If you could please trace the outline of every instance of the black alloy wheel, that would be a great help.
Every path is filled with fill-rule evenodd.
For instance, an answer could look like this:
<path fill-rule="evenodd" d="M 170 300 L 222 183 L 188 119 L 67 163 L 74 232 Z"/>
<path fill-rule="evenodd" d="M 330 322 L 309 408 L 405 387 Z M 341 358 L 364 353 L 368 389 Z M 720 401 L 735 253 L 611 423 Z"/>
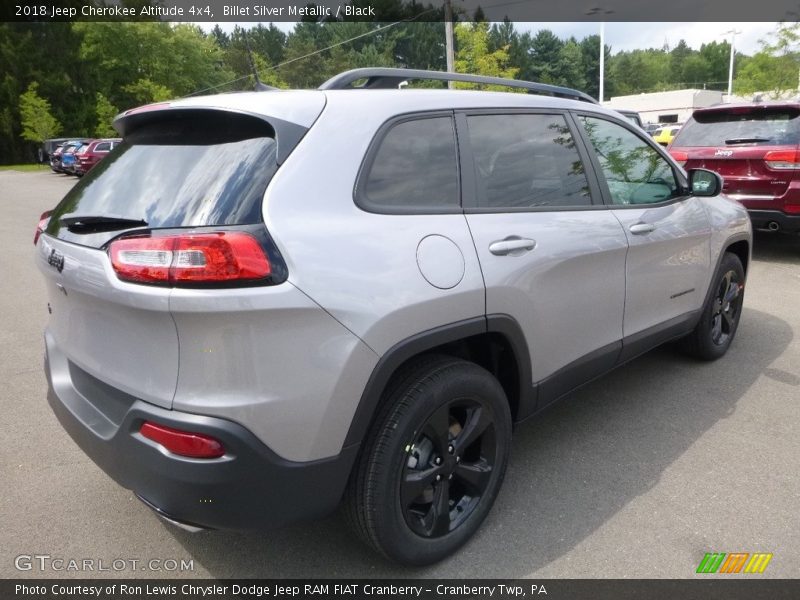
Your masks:
<path fill-rule="evenodd" d="M 735 271 L 731 269 L 724 274 L 721 280 L 715 296 L 712 310 L 711 339 L 718 346 L 725 345 L 735 331 L 741 306 L 739 299 L 742 286 Z"/>
<path fill-rule="evenodd" d="M 448 556 L 468 541 L 488 514 L 499 491 L 508 461 L 511 437 L 511 413 L 504 389 L 493 375 L 475 363 L 445 355 L 426 355 L 412 360 L 395 375 L 385 391 L 380 410 L 363 445 L 359 460 L 351 476 L 345 499 L 346 516 L 358 535 L 367 543 L 390 559 L 409 565 L 428 565 Z"/>
<path fill-rule="evenodd" d="M 704 360 L 716 360 L 725 354 L 732 343 L 740 321 L 744 296 L 745 273 L 741 261 L 738 256 L 732 253 L 725 253 L 723 257 L 697 324 L 693 331 L 680 342 L 685 352 L 697 358 Z"/>
<path fill-rule="evenodd" d="M 487 490 L 496 461 L 496 437 L 494 423 L 490 410 L 474 399 L 459 398 L 437 409 L 427 420 L 413 442 L 408 446 L 407 459 L 399 489 L 403 514 L 409 527 L 421 537 L 440 537 L 446 535 L 461 525 L 472 513 Z"/>

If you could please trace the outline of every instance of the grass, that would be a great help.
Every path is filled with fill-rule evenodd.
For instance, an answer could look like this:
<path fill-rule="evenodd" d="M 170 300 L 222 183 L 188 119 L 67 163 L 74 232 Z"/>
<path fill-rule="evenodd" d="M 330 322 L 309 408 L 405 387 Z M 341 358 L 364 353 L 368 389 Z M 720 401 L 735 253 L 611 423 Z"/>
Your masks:
<path fill-rule="evenodd" d="M 36 163 L 32 164 L 4 165 L 0 165 L 0 171 L 8 170 L 28 172 L 36 172 L 49 169 L 49 164 L 43 164 Z"/>

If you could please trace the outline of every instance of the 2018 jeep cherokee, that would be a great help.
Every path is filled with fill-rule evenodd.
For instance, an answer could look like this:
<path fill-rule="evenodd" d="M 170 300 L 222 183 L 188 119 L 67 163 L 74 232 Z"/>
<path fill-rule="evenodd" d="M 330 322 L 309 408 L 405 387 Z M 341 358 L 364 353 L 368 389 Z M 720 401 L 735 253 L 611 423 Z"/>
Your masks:
<path fill-rule="evenodd" d="M 114 123 L 125 141 L 75 186 L 37 229 L 37 261 L 47 283 L 51 316 L 45 334 L 49 402 L 66 430 L 96 463 L 164 517 L 184 527 L 252 529 L 330 513 L 344 498 L 352 524 L 365 540 L 390 558 L 409 564 L 429 564 L 454 551 L 475 533 L 498 493 L 509 457 L 512 425 L 537 413 L 572 389 L 668 340 L 682 338 L 685 348 L 703 360 L 723 356 L 737 331 L 751 244 L 750 220 L 741 205 L 719 195 L 722 181 L 705 169 L 685 173 L 642 130 L 573 89 L 502 80 L 531 94 L 396 88 L 399 81 L 422 78 L 498 83 L 486 77 L 371 68 L 341 74 L 317 90 L 225 94 L 158 104 L 125 112 Z"/>

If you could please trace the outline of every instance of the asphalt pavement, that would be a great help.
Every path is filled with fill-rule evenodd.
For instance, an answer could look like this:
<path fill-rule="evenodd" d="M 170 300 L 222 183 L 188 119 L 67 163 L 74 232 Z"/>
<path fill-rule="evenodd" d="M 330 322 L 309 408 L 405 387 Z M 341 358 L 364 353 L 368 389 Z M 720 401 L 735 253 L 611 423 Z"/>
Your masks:
<path fill-rule="evenodd" d="M 800 571 L 800 346 L 794 336 L 800 331 L 800 237 L 757 234 L 740 329 L 728 355 L 714 363 L 695 362 L 664 346 L 575 392 L 536 421 L 516 430 L 510 466 L 499 499 L 477 536 L 458 554 L 430 568 L 412 570 L 390 564 L 357 542 L 340 515 L 267 533 L 184 532 L 166 524 L 96 467 L 62 430 L 45 399 L 42 332 L 47 316 L 43 282 L 33 263 L 33 235 L 40 213 L 55 205 L 76 180 L 44 170 L 39 173 L 0 172 L 0 441 L 0 577 L 305 577 L 690 578 L 706 552 L 768 552 L 774 555 L 762 577 L 799 577 Z"/>

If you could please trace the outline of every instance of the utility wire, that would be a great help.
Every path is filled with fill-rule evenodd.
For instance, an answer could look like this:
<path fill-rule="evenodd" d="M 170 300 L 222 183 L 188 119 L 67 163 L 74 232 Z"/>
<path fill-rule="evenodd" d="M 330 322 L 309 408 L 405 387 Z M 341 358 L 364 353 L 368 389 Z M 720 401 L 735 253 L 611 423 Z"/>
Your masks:
<path fill-rule="evenodd" d="M 268 70 L 273 70 L 294 62 L 313 56 L 364 37 L 372 35 L 399 24 L 413 21 L 426 14 L 439 9 L 430 9 L 415 16 L 395 22 L 389 24 L 329 46 L 325 48 L 317 50 L 308 54 L 285 61 L 276 65 L 268 67 Z"/>
<path fill-rule="evenodd" d="M 391 27 L 404 23 L 411 22 L 425 15 L 439 9 L 430 9 L 411 17 L 395 22 L 389 24 L 329 46 L 302 56 L 294 58 L 266 68 L 269 70 L 273 70 L 294 62 L 305 59 L 345 44 L 352 42 L 361 38 L 376 34 Z M 208 87 L 191 93 L 180 98 L 187 98 L 241 81 L 253 76 L 249 74 L 239 78 L 213 86 Z"/>

